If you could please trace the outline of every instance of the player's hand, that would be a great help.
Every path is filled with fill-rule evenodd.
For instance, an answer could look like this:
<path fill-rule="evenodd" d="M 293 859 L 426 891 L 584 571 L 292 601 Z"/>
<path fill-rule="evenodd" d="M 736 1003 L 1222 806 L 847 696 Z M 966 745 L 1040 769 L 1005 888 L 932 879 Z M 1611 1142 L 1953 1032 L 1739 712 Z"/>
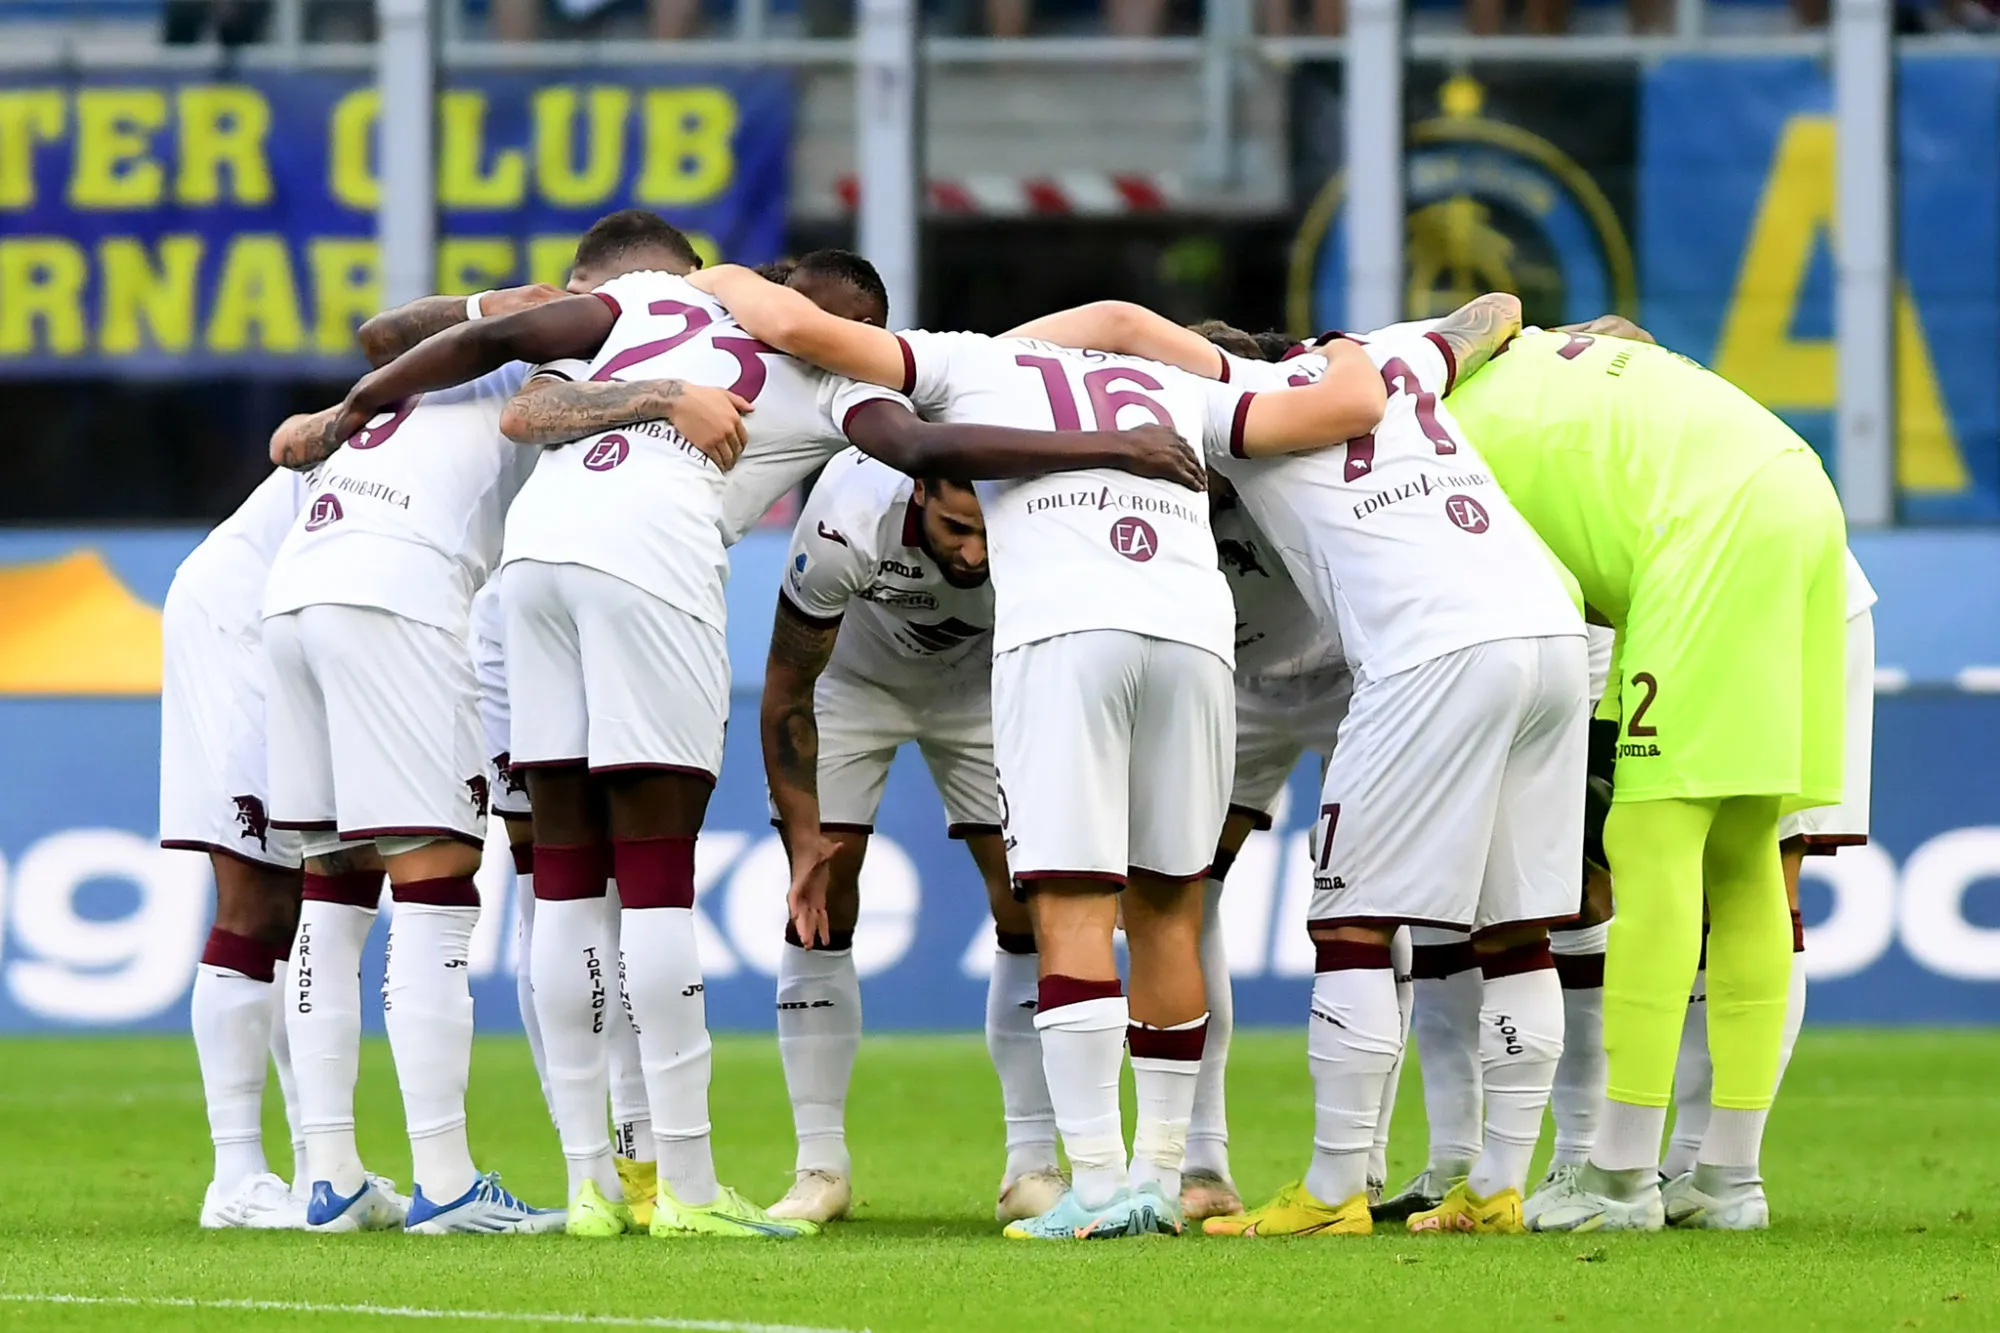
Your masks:
<path fill-rule="evenodd" d="M 1195 491 L 1204 491 L 1207 485 L 1207 469 L 1195 451 L 1173 429 L 1157 424 L 1147 424 L 1132 429 L 1115 432 L 1111 436 L 1118 454 L 1117 465 L 1123 470 L 1139 476 L 1168 481 Z"/>
<path fill-rule="evenodd" d="M 498 289 L 482 297 L 480 304 L 482 316 L 489 318 L 514 314 L 568 294 L 563 289 L 546 283 L 534 283 L 515 287 Z"/>
<path fill-rule="evenodd" d="M 795 933 L 804 948 L 809 950 L 820 944 L 830 943 L 830 921 L 826 903 L 832 862 L 837 845 L 821 835 L 809 847 L 793 853 L 792 880 L 787 902 L 789 918 Z"/>
<path fill-rule="evenodd" d="M 747 430 L 741 416 L 754 410 L 752 403 L 731 391 L 670 381 L 665 384 L 667 419 L 692 446 L 715 462 L 719 469 L 726 471 L 733 467 L 747 443 Z"/>
<path fill-rule="evenodd" d="M 348 397 L 326 422 L 323 438 L 323 456 L 330 454 L 363 429 L 376 413 L 371 410 L 365 410 L 357 404 L 354 393 L 350 392 Z"/>

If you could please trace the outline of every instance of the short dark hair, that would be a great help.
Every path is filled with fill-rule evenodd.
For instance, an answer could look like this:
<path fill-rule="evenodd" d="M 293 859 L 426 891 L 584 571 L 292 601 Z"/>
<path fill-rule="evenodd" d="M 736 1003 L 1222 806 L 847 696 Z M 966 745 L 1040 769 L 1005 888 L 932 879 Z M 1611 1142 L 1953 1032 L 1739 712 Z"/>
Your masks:
<path fill-rule="evenodd" d="M 947 487 L 976 494 L 976 490 L 972 481 L 965 478 L 938 474 L 922 476 L 916 479 L 925 487 L 927 495 L 935 492 L 938 488 Z"/>
<path fill-rule="evenodd" d="M 701 268 L 702 260 L 685 235 L 659 215 L 649 210 L 633 208 L 610 213 L 596 221 L 578 242 L 574 262 L 576 266 L 598 267 L 644 249 L 661 250 L 684 262 L 690 271 Z"/>
<path fill-rule="evenodd" d="M 1282 361 L 1288 352 L 1299 345 L 1299 341 L 1286 332 L 1277 330 L 1270 330 L 1253 335 L 1254 339 L 1261 350 L 1263 359 L 1271 361 Z"/>
<path fill-rule="evenodd" d="M 789 259 L 778 259 L 754 267 L 753 271 L 759 276 L 772 283 L 782 285 L 786 283 L 797 266 L 796 261 Z"/>
<path fill-rule="evenodd" d="M 1190 326 L 1191 330 L 1228 353 L 1253 360 L 1268 360 L 1256 337 L 1221 320 L 1206 320 Z"/>
<path fill-rule="evenodd" d="M 852 251 L 838 248 L 826 248 L 813 251 L 799 258 L 793 266 L 792 278 L 815 277 L 847 283 L 853 287 L 875 308 L 872 313 L 879 322 L 886 324 L 888 316 L 888 296 L 885 285 L 876 268 L 864 257 Z"/>

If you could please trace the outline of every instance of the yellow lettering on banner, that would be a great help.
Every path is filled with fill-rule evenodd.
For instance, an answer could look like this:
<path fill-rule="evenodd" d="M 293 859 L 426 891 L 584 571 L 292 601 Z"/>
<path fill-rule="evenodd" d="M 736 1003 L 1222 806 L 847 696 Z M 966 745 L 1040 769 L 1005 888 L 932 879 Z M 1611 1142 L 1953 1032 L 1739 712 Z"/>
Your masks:
<path fill-rule="evenodd" d="M 89 266 L 81 246 L 59 237 L 21 237 L 0 239 L 0 355 L 24 355 L 44 350 L 67 356 L 84 350 L 86 337 L 82 293 Z"/>
<path fill-rule="evenodd" d="M 382 280 L 379 244 L 372 239 L 314 238 L 307 245 L 316 313 L 313 340 L 317 352 L 335 355 L 355 348 L 355 329 L 380 309 Z"/>
<path fill-rule="evenodd" d="M 233 238 L 223 262 L 205 339 L 209 351 L 236 352 L 254 349 L 269 352 L 297 352 L 303 345 L 304 337 L 291 259 L 283 237 L 273 234 L 244 233 Z"/>
<path fill-rule="evenodd" d="M 577 168 L 572 148 L 579 90 L 568 85 L 541 89 L 532 96 L 537 187 L 544 200 L 563 207 L 582 207 L 600 204 L 610 198 L 622 179 L 626 119 L 630 105 L 630 93 L 622 87 L 592 87 L 588 93 L 588 116 L 583 133 L 585 158 L 583 168 Z"/>
<path fill-rule="evenodd" d="M 528 243 L 528 255 L 526 267 L 526 281 L 533 283 L 545 283 L 559 287 L 565 286 L 573 260 L 578 237 L 574 235 L 544 235 L 532 236 Z"/>
<path fill-rule="evenodd" d="M 634 192 L 637 202 L 655 206 L 696 205 L 715 197 L 727 187 L 735 173 L 731 139 L 738 120 L 737 104 L 728 92 L 715 86 L 649 90 L 644 98 L 643 164 Z"/>
<path fill-rule="evenodd" d="M 83 88 L 76 93 L 76 125 L 72 173 L 68 191 L 68 203 L 79 209 L 131 209 L 158 205 L 163 193 L 164 169 L 151 155 L 151 136 L 167 124 L 168 111 L 165 93 L 153 88 Z"/>
<path fill-rule="evenodd" d="M 178 89 L 179 166 L 175 197 L 182 204 L 211 205 L 222 201 L 221 174 L 226 167 L 232 187 L 230 202 L 244 205 L 261 205 L 270 201 L 273 187 L 265 148 L 271 125 L 271 109 L 260 90 L 242 85 L 192 85 Z"/>
<path fill-rule="evenodd" d="M 1798 114 L 1785 125 L 1753 224 L 1714 356 L 1716 371 L 1774 410 L 1831 411 L 1837 404 L 1837 354 L 1833 339 L 1794 339 L 1791 332 L 1815 246 L 1824 238 L 1830 245 L 1835 225 L 1835 131 L 1831 117 Z M 1895 293 L 1897 483 L 1905 489 L 1954 493 L 1971 484 L 1944 402 L 1918 310 L 1905 284 L 1898 280 Z"/>
<path fill-rule="evenodd" d="M 35 203 L 34 152 L 36 144 L 57 139 L 63 132 L 66 105 L 63 93 L 52 89 L 0 90 L 0 209 L 24 209 Z"/>
<path fill-rule="evenodd" d="M 448 90 L 439 97 L 439 205 L 444 208 L 503 210 L 517 208 L 526 200 L 526 155 L 521 149 L 506 149 L 495 152 L 490 172 L 480 174 L 486 154 L 484 129 L 487 109 L 486 94 L 472 90 Z"/>
<path fill-rule="evenodd" d="M 350 209 L 368 211 L 378 207 L 381 187 L 372 167 L 372 147 L 380 110 L 380 93 L 372 86 L 358 89 L 342 97 L 329 117 L 328 171 L 330 193 L 337 202 Z"/>
<path fill-rule="evenodd" d="M 99 350 L 120 355 L 139 351 L 149 345 L 166 352 L 184 352 L 193 345 L 197 278 L 204 248 L 202 238 L 190 234 L 163 237 L 159 242 L 157 267 L 145 241 L 124 237 L 104 239 L 99 248 Z"/>
<path fill-rule="evenodd" d="M 449 295 L 466 295 L 508 283 L 516 269 L 515 243 L 505 238 L 474 238 L 452 237 L 439 240 L 437 248 L 437 291 Z"/>

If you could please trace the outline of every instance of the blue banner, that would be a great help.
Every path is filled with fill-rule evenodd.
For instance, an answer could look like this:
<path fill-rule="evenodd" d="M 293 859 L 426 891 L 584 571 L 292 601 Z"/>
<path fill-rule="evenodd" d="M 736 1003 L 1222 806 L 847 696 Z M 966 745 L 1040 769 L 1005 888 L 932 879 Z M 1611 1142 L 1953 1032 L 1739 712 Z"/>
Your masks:
<path fill-rule="evenodd" d="M 216 79 L 138 72 L 20 79 L 0 83 L 0 374 L 342 374 L 354 368 L 353 328 L 380 308 L 380 260 L 374 234 L 379 192 L 380 99 L 369 74 L 322 72 L 259 73 Z M 438 291 L 464 293 L 531 280 L 561 284 L 577 237 L 601 214 L 630 205 L 656 210 L 686 231 L 706 256 L 756 263 L 778 256 L 783 245 L 792 110 L 790 84 L 782 72 L 677 70 L 454 73 L 437 95 Z"/>

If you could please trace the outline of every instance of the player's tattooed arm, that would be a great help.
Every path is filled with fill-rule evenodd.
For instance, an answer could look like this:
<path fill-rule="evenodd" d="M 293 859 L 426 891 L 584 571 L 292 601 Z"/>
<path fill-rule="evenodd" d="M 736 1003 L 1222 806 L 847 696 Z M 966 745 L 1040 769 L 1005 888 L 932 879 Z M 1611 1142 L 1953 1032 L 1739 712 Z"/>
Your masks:
<path fill-rule="evenodd" d="M 1175 483 L 1196 491 L 1206 488 L 1206 467 L 1193 449 L 1168 427 L 1150 424 L 1119 431 L 1041 431 L 962 423 L 926 423 L 901 403 L 878 399 L 862 404 L 850 413 L 845 427 L 849 440 L 862 451 L 912 477 L 948 475 L 973 480 L 998 480 L 1080 469 L 1109 468 Z"/>
<path fill-rule="evenodd" d="M 562 296 L 507 315 L 460 323 L 424 340 L 360 379 L 354 386 L 325 432 L 329 451 L 357 433 L 376 413 L 413 395 L 466 383 L 516 360 L 539 364 L 569 358 L 589 359 L 595 355 L 617 319 L 616 307 L 593 295 Z"/>
<path fill-rule="evenodd" d="M 1489 293 L 1471 301 L 1437 322 L 1431 332 L 1447 344 L 1454 359 L 1456 381 L 1463 382 L 1519 332 L 1522 325 L 1522 307 L 1519 298 L 1509 293 Z"/>
<path fill-rule="evenodd" d="M 738 265 L 721 265 L 685 275 L 689 283 L 713 296 L 750 335 L 777 349 L 834 372 L 865 383 L 907 391 L 908 372 L 900 339 L 885 329 L 832 315 L 796 290 L 767 281 L 752 270 Z"/>
<path fill-rule="evenodd" d="M 769 791 L 793 876 L 787 908 L 799 940 L 808 947 L 825 936 L 828 929 L 825 902 L 828 875 L 834 848 L 821 829 L 817 782 L 819 740 L 814 699 L 816 684 L 832 655 L 840 624 L 808 617 L 781 594 L 778 599 L 760 709 L 760 731 Z"/>
<path fill-rule="evenodd" d="M 1167 364 L 1208 379 L 1226 378 L 1224 360 L 1218 348 L 1202 335 L 1180 325 L 1143 306 L 1122 301 L 1103 301 L 1056 312 L 1015 328 L 1002 336 L 1038 339 L 1071 348 L 1092 349 L 1142 357 Z"/>
<path fill-rule="evenodd" d="M 317 413 L 292 415 L 274 431 L 269 446 L 270 459 L 275 465 L 294 470 L 308 470 L 323 461 L 330 453 L 325 441 L 327 427 L 338 408 L 329 408 Z"/>
<path fill-rule="evenodd" d="M 467 297 L 439 295 L 419 298 L 394 309 L 380 313 L 360 325 L 357 340 L 372 366 L 383 366 L 423 340 L 467 320 L 468 306 Z M 516 312 L 562 295 L 561 289 L 545 284 L 533 284 L 486 293 L 481 302 L 482 315 L 491 318 Z"/>
<path fill-rule="evenodd" d="M 728 390 L 691 385 L 677 379 L 634 381 L 571 381 L 553 373 L 532 377 L 502 411 L 501 432 L 519 445 L 555 445 L 642 421 L 665 420 L 673 424 L 683 437 L 725 471 L 732 467 L 748 441 L 742 415 L 753 410 L 751 403 Z"/>

